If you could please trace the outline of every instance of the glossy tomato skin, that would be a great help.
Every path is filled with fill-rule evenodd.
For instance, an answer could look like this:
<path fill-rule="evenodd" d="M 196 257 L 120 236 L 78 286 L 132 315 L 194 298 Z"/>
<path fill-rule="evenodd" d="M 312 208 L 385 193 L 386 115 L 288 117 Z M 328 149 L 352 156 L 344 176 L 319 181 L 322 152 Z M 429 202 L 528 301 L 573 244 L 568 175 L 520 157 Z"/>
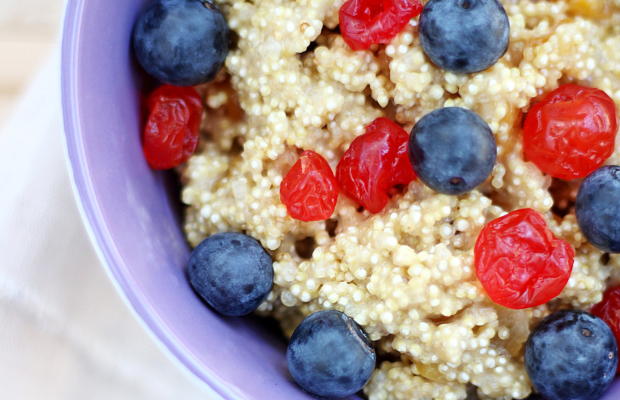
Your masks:
<path fill-rule="evenodd" d="M 173 168 L 187 161 L 196 150 L 199 139 L 199 130 L 203 112 L 202 101 L 196 90 L 190 87 L 177 87 L 166 85 L 159 88 L 152 93 L 148 100 L 149 115 L 144 132 L 143 145 L 145 156 L 152 169 L 163 170 Z"/>
<path fill-rule="evenodd" d="M 600 90 L 572 84 L 566 84 L 553 91 L 540 102 L 533 106 L 527 115 L 524 125 L 523 147 L 525 156 L 542 171 L 554 177 L 567 180 L 583 177 L 595 170 L 613 153 L 618 126 L 618 120 L 616 107 L 612 99 Z"/>
<path fill-rule="evenodd" d="M 348 0 L 341 7 L 339 11 L 339 23 L 342 37 L 352 50 L 366 50 L 373 44 L 378 43 L 386 44 L 391 42 L 394 37 L 402 31 L 412 18 L 418 16 L 422 10 L 422 5 L 419 0 Z"/>
<path fill-rule="evenodd" d="M 326 220 L 333 214 L 336 204 L 339 191 L 338 185 L 330 166 L 322 156 L 312 150 L 306 150 L 283 179 L 280 189 L 281 202 L 286 205 L 288 211 L 292 218 L 306 222 L 313 221 Z"/>
<path fill-rule="evenodd" d="M 408 145 L 409 135 L 399 125 L 384 117 L 377 119 L 367 127 L 365 133 L 354 140 L 338 164 L 336 176 L 341 190 L 373 214 L 381 211 L 389 201 L 388 190 L 399 184 L 407 184 L 416 178 L 408 156 Z"/>
<path fill-rule="evenodd" d="M 571 274 L 575 253 L 573 248 L 565 241 L 554 236 L 547 226 L 543 215 L 531 209 L 520 209 L 489 222 L 480 233 L 474 248 L 475 266 L 478 278 L 492 301 L 510 309 L 522 309 L 540 305 L 554 298 L 563 290 Z"/>
<path fill-rule="evenodd" d="M 607 289 L 603 295 L 602 301 L 593 306 L 590 312 L 604 321 L 611 329 L 615 337 L 617 343 L 620 343 L 620 286 L 615 286 Z M 615 374 L 618 374 L 618 369 Z"/>

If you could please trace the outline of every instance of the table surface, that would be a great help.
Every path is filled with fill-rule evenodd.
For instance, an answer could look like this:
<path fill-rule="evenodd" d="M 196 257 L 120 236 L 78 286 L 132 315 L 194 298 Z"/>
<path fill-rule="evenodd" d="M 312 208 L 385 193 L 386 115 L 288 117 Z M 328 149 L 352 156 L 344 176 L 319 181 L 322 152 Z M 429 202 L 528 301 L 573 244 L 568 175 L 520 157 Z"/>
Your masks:
<path fill-rule="evenodd" d="M 0 52 L 2 60 L 0 64 L 0 126 L 4 124 L 17 102 L 27 83 L 31 81 L 46 59 L 50 57 L 57 45 L 62 15 L 63 0 L 1 0 L 0 5 Z"/>

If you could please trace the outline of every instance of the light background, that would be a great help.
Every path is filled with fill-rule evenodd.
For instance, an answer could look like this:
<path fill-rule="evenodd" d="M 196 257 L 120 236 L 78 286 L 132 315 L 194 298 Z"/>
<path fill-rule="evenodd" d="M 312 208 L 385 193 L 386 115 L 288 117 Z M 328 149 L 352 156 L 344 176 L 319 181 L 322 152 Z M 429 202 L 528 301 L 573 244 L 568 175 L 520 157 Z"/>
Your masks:
<path fill-rule="evenodd" d="M 20 95 L 47 58 L 51 56 L 56 46 L 59 35 L 63 4 L 63 0 L 0 0 L 0 126 L 5 123 L 10 113 L 14 109 Z"/>
<path fill-rule="evenodd" d="M 63 151 L 62 120 L 59 89 L 60 61 L 58 44 L 62 9 L 62 0 L 0 0 L 0 400 L 213 400 L 219 397 L 165 353 L 142 327 L 116 291 L 94 251 L 82 222 L 72 190 Z"/>

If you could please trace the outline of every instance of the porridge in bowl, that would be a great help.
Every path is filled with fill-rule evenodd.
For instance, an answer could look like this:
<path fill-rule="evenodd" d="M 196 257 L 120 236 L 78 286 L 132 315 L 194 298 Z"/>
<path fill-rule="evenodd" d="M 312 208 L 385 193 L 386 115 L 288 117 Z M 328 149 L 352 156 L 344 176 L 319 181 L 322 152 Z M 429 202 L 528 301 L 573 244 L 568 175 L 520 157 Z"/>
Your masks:
<path fill-rule="evenodd" d="M 480 398 L 522 399 L 533 391 L 524 356 L 529 335 L 543 319 L 558 309 L 589 309 L 602 300 L 604 291 L 620 279 L 620 257 L 592 246 L 580 228 L 574 207 L 581 180 L 602 164 L 620 165 L 620 143 L 614 143 L 618 128 L 616 114 L 620 99 L 620 0 L 501 1 L 510 25 L 507 51 L 488 68 L 467 74 L 447 71 L 437 66 L 425 52 L 420 33 L 420 7 L 390 39 L 375 34 L 373 43 L 352 42 L 338 20 L 343 0 L 217 0 L 234 39 L 223 68 L 212 82 L 196 86 L 205 106 L 199 150 L 181 167 L 182 200 L 187 206 L 184 228 L 192 248 L 218 232 L 241 232 L 256 239 L 273 258 L 273 287 L 256 312 L 277 319 L 288 338 L 306 316 L 324 310 L 339 310 L 361 326 L 375 346 L 379 363 L 363 391 L 370 400 L 413 399 L 462 400 L 473 384 Z M 412 155 L 410 134 L 421 120 L 436 110 L 455 107 L 468 110 L 488 125 L 489 138 L 495 142 L 488 173 L 464 192 L 431 189 L 421 165 Z M 543 269 L 533 276 L 482 272 L 478 257 L 479 237 L 494 237 L 494 251 L 507 241 L 502 235 L 510 226 L 481 236 L 490 222 L 523 214 L 514 228 L 548 244 L 537 262 Z M 532 105 L 561 103 L 588 103 L 602 122 L 582 122 L 576 129 L 606 132 L 605 138 L 579 152 L 579 135 L 557 145 L 540 136 L 577 125 L 572 121 L 547 129 L 554 114 L 534 115 Z M 385 152 L 361 152 L 354 164 L 377 160 L 371 169 L 351 168 L 341 173 L 339 164 L 370 139 L 378 125 L 404 139 L 373 139 L 385 146 Z M 539 243 L 527 244 L 517 236 L 500 258 L 519 264 L 535 252 Z M 548 169 L 552 149 L 580 160 L 568 162 L 570 174 Z M 479 156 L 479 149 L 459 135 L 448 140 L 445 148 L 473 148 L 471 157 Z M 462 8 L 485 7 L 494 1 L 473 0 Z M 597 89 L 595 100 L 581 98 L 584 87 Z M 457 161 L 431 166 L 438 173 L 456 166 Z M 507 286 L 520 296 L 502 295 L 500 286 Z M 304 182 L 307 167 L 317 176 Z M 579 115 L 581 109 L 573 109 L 561 118 Z M 294 203 L 310 202 L 293 212 Z M 565 94 L 572 87 L 582 87 L 573 94 Z M 296 181 L 287 175 L 295 169 Z M 355 188 L 343 184 L 349 178 Z"/>

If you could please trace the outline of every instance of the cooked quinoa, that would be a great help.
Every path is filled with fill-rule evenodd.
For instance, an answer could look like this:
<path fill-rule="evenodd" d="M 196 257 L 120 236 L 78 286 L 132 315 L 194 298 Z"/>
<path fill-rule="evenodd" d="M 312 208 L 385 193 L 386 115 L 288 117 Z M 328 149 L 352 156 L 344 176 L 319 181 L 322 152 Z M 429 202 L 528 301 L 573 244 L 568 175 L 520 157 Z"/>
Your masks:
<path fill-rule="evenodd" d="M 480 398 L 524 398 L 532 391 L 523 363 L 523 347 L 531 328 L 552 310 L 565 307 L 588 308 L 600 301 L 613 267 L 620 267 L 620 256 L 609 257 L 587 244 L 570 209 L 576 189 L 554 181 L 522 158 L 522 119 L 530 104 L 565 82 L 573 82 L 602 89 L 620 106 L 620 0 L 572 0 L 562 1 L 502 0 L 511 24 L 510 49 L 491 69 L 471 75 L 457 75 L 437 68 L 424 56 L 417 34 L 417 17 L 388 45 L 374 45 L 367 51 L 351 51 L 335 30 L 342 0 L 218 0 L 232 30 L 239 36 L 226 61 L 226 67 L 214 83 L 199 87 L 207 106 L 202 147 L 190 160 L 183 171 L 182 201 L 188 206 L 184 230 L 193 247 L 216 231 L 242 231 L 258 239 L 274 258 L 274 289 L 258 312 L 278 318 L 288 336 L 305 315 L 324 309 L 342 310 L 362 326 L 388 360 L 381 363 L 364 389 L 370 400 L 419 399 L 464 400 L 468 384 L 476 385 Z M 331 220 L 305 223 L 291 218 L 280 200 L 279 188 L 283 178 L 305 148 L 323 155 L 333 169 L 354 138 L 364 133 L 364 127 L 381 115 L 389 117 L 409 131 L 420 118 L 435 109 L 449 106 L 465 107 L 479 114 L 490 125 L 498 144 L 497 163 L 489 179 L 477 190 L 459 197 L 437 194 L 416 180 L 394 197 L 379 215 L 358 210 L 358 204 L 341 194 Z M 476 277 L 473 262 L 473 244 L 486 222 L 524 206 L 543 213 L 553 233 L 569 242 L 577 250 L 571 277 L 563 292 L 549 304 L 525 310 L 509 310 L 491 302 Z M 620 139 L 606 164 L 620 164 Z"/>

